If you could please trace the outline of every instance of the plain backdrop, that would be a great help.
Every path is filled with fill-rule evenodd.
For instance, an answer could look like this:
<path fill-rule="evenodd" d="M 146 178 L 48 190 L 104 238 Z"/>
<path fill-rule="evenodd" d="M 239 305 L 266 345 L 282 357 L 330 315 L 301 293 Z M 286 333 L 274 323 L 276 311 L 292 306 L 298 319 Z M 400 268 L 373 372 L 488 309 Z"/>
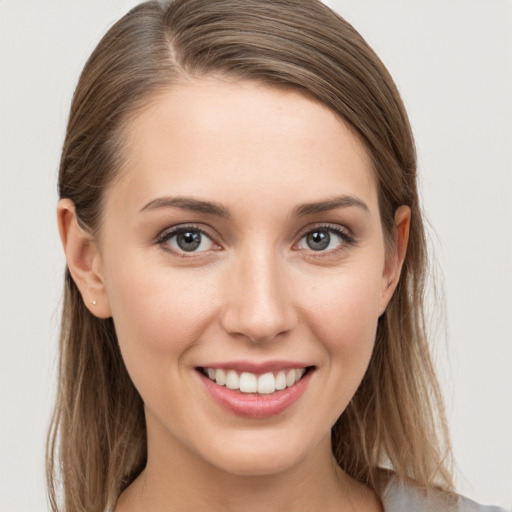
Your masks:
<path fill-rule="evenodd" d="M 432 240 L 445 278 L 447 337 L 440 331 L 435 343 L 458 466 L 457 483 L 460 492 L 480 502 L 512 507 L 512 149 L 512 2 L 503 0 L 340 0 L 328 2 L 356 27 L 379 54 L 394 76 L 408 109 L 417 140 L 424 206 L 433 228 Z M 55 222 L 57 165 L 72 93 L 84 61 L 107 28 L 136 2 L 127 0 L 0 0 L 0 389 L 0 512 L 46 511 L 44 475 L 44 445 L 55 385 L 55 368 L 59 309 L 64 263 Z"/>

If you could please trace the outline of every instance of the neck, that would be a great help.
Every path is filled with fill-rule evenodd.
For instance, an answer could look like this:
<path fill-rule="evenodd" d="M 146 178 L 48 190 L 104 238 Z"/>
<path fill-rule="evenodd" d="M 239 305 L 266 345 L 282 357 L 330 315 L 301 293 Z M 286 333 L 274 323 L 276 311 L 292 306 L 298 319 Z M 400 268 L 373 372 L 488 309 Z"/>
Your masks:
<path fill-rule="evenodd" d="M 380 504 L 371 490 L 352 479 L 339 468 L 332 456 L 330 438 L 323 439 L 314 453 L 293 466 L 271 474 L 257 475 L 237 475 L 212 465 L 178 442 L 161 443 L 157 436 L 148 436 L 148 462 L 144 471 L 121 496 L 116 507 L 116 512 L 128 512 L 144 510 L 163 512 L 179 510 L 183 512 L 193 511 L 214 512 L 221 510 L 228 512 L 279 512 L 293 510 L 297 512 L 314 510 L 331 511 L 380 510 Z"/>

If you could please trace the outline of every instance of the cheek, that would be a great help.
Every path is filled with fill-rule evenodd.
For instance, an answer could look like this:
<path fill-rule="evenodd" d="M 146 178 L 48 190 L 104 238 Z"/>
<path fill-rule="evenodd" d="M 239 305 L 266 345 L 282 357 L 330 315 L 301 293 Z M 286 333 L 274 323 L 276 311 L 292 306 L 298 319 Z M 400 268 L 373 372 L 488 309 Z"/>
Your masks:
<path fill-rule="evenodd" d="M 119 341 L 123 354 L 127 357 L 131 354 L 137 357 L 158 359 L 166 354 L 176 357 L 183 353 L 195 342 L 214 312 L 214 287 L 209 285 L 207 278 L 201 280 L 201 291 L 197 286 L 197 276 L 194 281 L 187 271 L 178 271 L 159 267 L 158 273 L 151 269 L 152 265 L 147 263 L 138 265 L 135 263 L 118 266 L 107 284 L 112 313 Z"/>
<path fill-rule="evenodd" d="M 373 351 L 378 320 L 378 308 L 381 280 L 381 275 L 375 271 L 345 271 L 325 279 L 322 286 L 310 287 L 309 293 L 302 296 L 308 298 L 303 313 L 312 335 L 323 356 L 321 360 L 321 370 L 318 375 L 321 383 L 325 420 L 322 425 L 331 428 L 353 398 L 366 372 Z"/>
<path fill-rule="evenodd" d="M 316 336 L 320 340 L 334 362 L 342 362 L 345 372 L 360 373 L 362 366 L 366 367 L 372 351 L 374 343 L 379 311 L 378 307 L 381 290 L 381 276 L 376 272 L 361 272 L 341 274 L 325 282 L 323 287 L 315 287 L 309 295 L 307 309 L 309 313 L 310 325 Z"/>
<path fill-rule="evenodd" d="M 118 265 L 110 276 L 108 287 L 113 317 L 122 357 L 131 379 L 144 401 L 146 408 L 165 423 L 162 413 L 169 410 L 186 411 L 189 404 L 186 388 L 190 384 L 186 374 L 191 368 L 187 364 L 188 356 L 194 349 L 214 313 L 213 287 L 209 286 L 206 278 L 202 280 L 204 285 L 199 292 L 197 285 L 193 286 L 189 274 L 185 271 L 174 271 L 160 267 L 158 272 L 153 272 L 149 263 L 137 266 L 132 260 L 132 264 Z M 188 424 L 188 415 L 182 414 L 178 422 L 185 431 L 195 428 L 194 424 Z M 181 393 L 172 393 L 167 391 L 177 389 L 178 385 L 184 386 Z M 137 273 L 136 268 L 144 269 Z"/>

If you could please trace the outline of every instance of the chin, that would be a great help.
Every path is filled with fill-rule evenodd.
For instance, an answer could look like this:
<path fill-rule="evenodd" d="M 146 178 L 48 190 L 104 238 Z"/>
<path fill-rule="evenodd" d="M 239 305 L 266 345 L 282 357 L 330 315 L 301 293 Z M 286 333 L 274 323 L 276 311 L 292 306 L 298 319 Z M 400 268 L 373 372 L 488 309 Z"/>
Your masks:
<path fill-rule="evenodd" d="M 223 461 L 217 461 L 216 466 L 220 469 L 230 474 L 247 477 L 268 476 L 285 472 L 298 464 L 297 456 L 293 457 L 288 457 L 281 454 L 273 454 L 272 457 L 268 456 L 263 457 L 261 456 L 254 458 L 245 456 L 241 456 L 229 458 L 225 457 Z"/>
<path fill-rule="evenodd" d="M 269 430 L 266 436 L 253 435 L 251 439 L 245 439 L 243 435 L 238 439 L 223 444 L 219 443 L 217 453 L 209 453 L 207 459 L 209 463 L 230 474 L 242 476 L 260 476 L 273 475 L 284 472 L 300 464 L 304 459 L 308 457 L 308 453 L 314 453 L 316 446 L 312 446 L 308 451 L 306 441 L 299 442 L 287 433 L 284 437 Z"/>

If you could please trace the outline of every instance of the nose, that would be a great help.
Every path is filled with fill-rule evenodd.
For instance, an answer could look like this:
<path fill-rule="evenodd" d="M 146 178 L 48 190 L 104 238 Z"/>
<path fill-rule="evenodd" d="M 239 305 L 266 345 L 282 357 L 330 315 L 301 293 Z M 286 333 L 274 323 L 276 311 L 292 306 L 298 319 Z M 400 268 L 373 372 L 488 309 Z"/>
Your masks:
<path fill-rule="evenodd" d="M 221 322 L 224 330 L 233 336 L 242 337 L 255 342 L 265 342 L 274 340 L 291 332 L 297 323 L 297 316 L 291 296 L 291 287 L 282 261 L 269 251 L 268 253 L 251 254 L 237 259 L 229 270 L 229 276 L 225 281 L 225 293 L 226 301 L 221 316 Z"/>

